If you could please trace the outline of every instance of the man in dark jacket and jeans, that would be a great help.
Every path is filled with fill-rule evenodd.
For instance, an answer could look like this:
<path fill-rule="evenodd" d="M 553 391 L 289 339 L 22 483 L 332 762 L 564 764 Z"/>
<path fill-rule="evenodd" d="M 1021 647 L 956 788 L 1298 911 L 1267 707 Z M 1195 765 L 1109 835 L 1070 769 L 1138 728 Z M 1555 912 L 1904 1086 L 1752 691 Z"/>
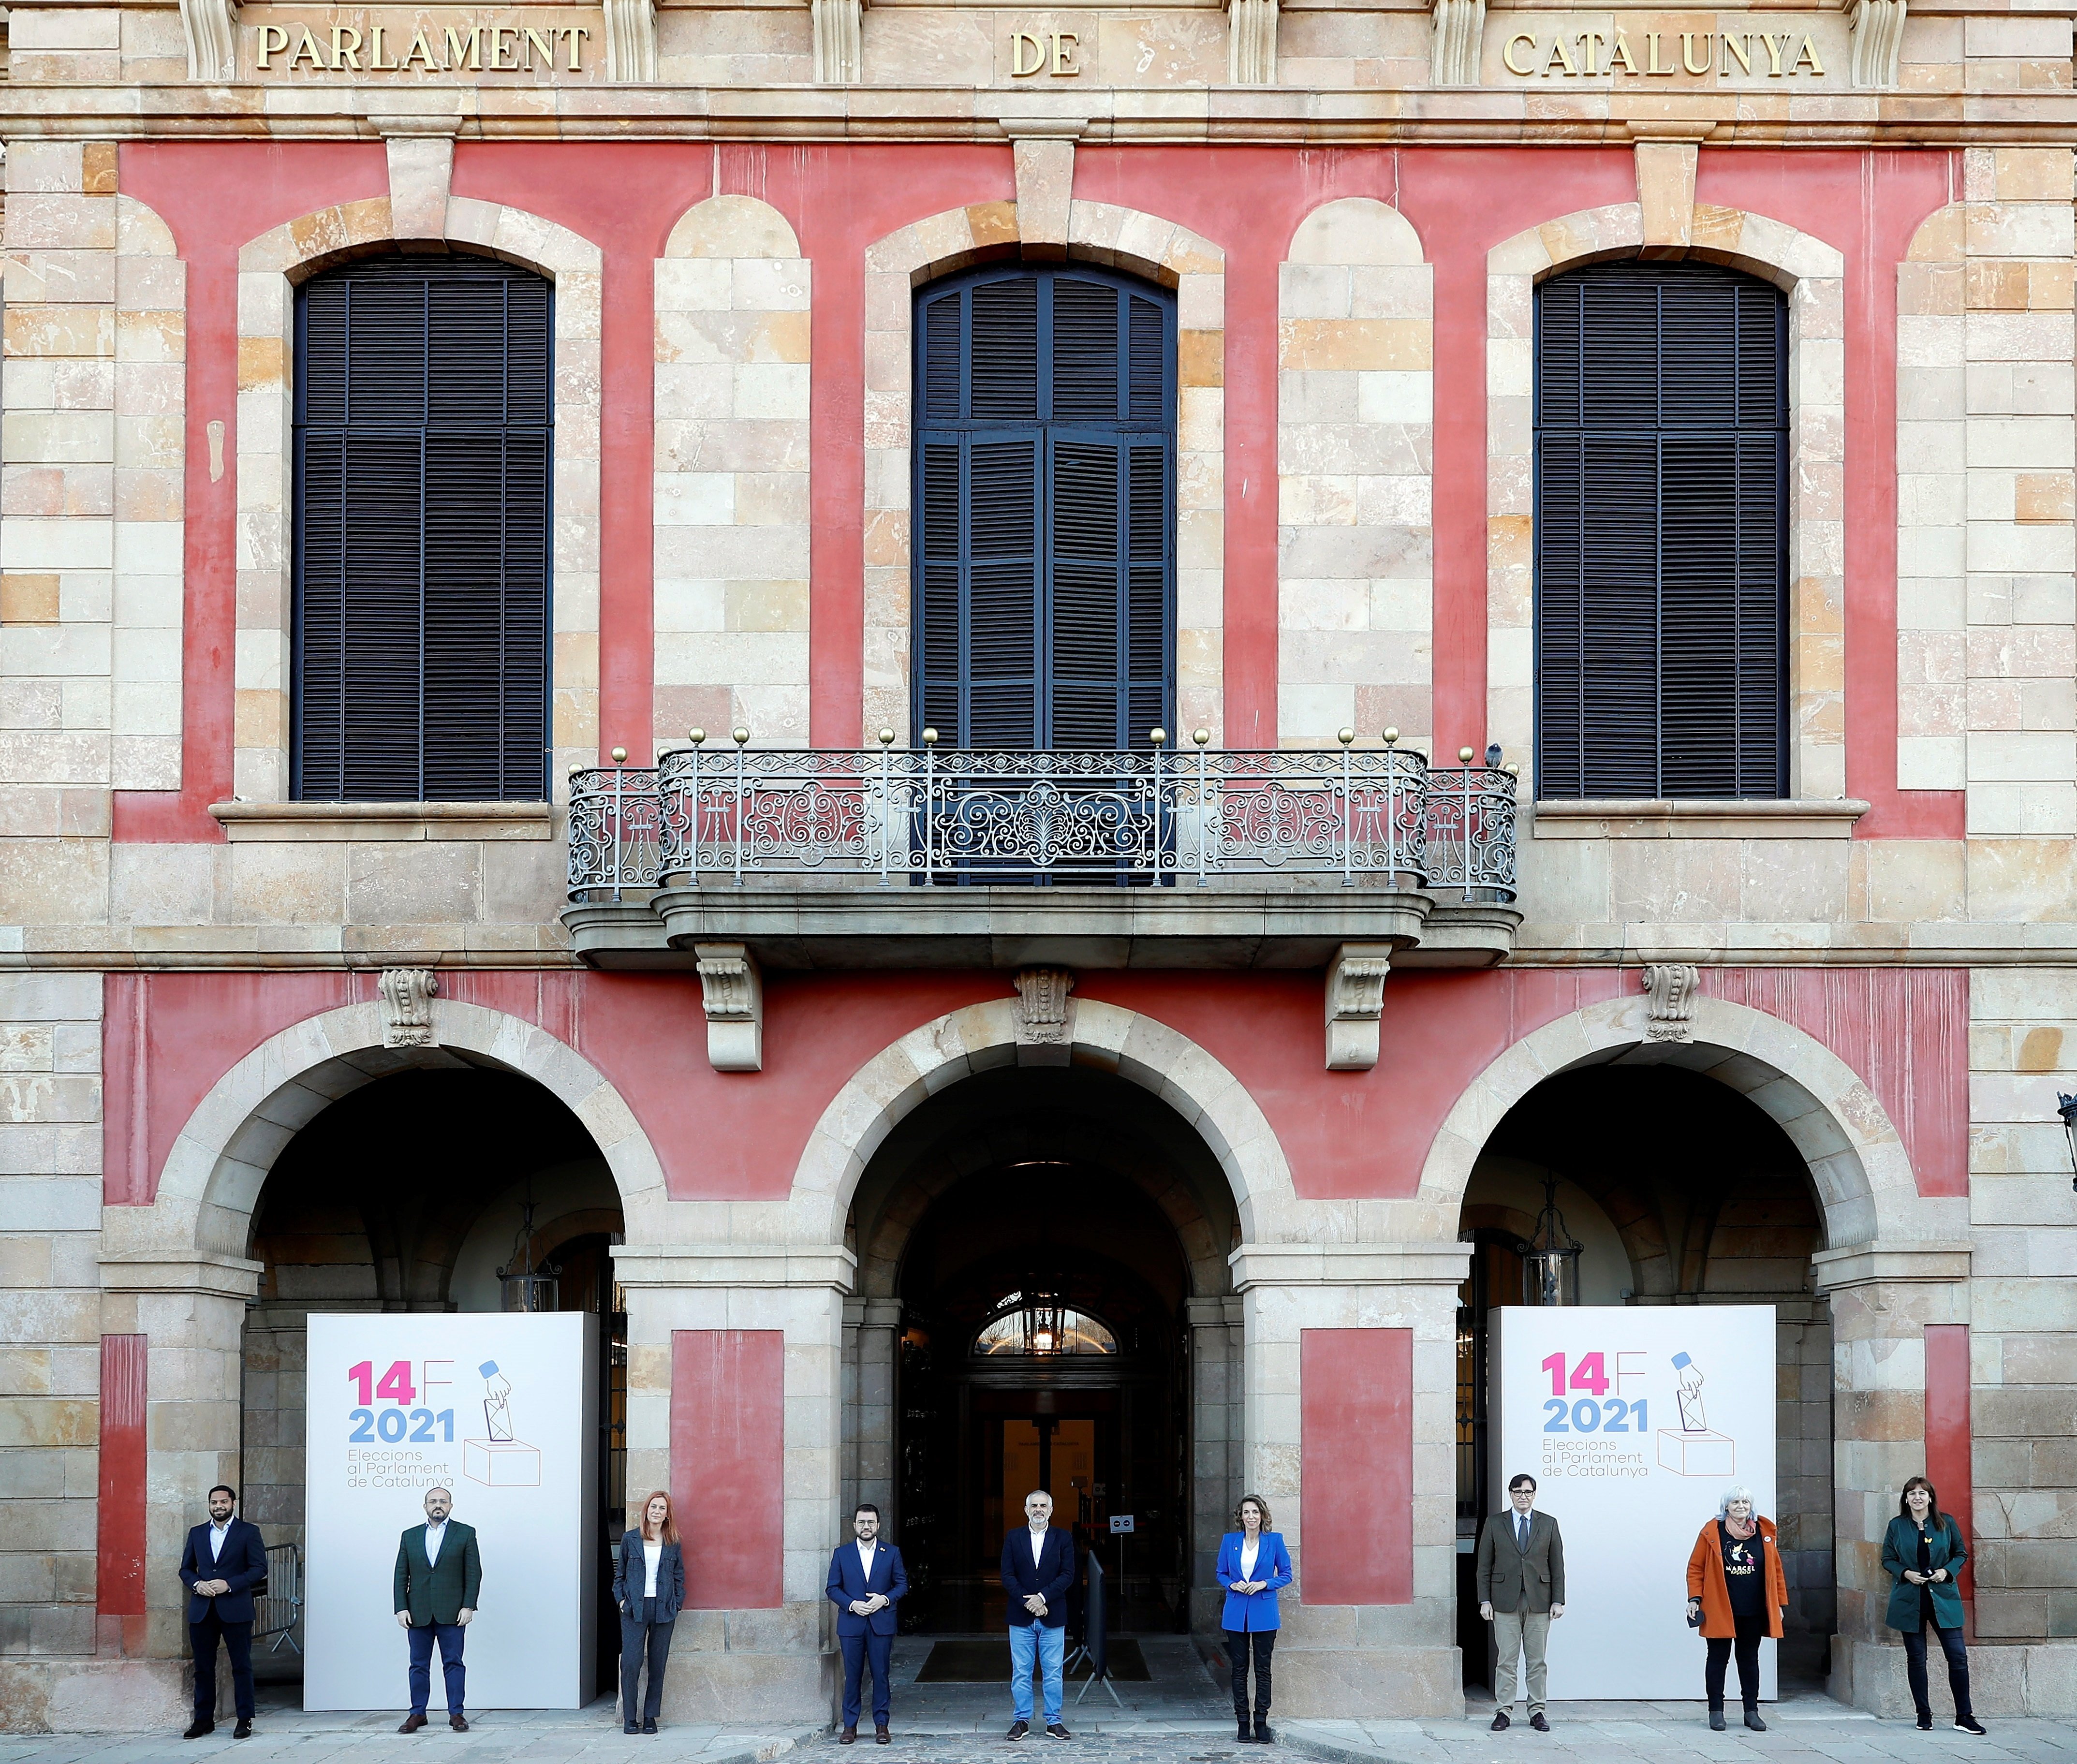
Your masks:
<path fill-rule="evenodd" d="M 403 1531 L 393 1575 L 395 1616 L 409 1636 L 410 1712 L 398 1731 L 412 1733 L 426 1725 L 431 1653 L 436 1639 L 439 1648 L 450 1725 L 457 1733 L 469 1730 L 464 1715 L 465 1670 L 463 1660 L 464 1629 L 475 1615 L 481 1583 L 481 1566 L 477 1536 L 472 1527 L 449 1519 L 453 1496 L 444 1487 L 428 1489 L 423 1504 L 427 1521 Z"/>
<path fill-rule="evenodd" d="M 1510 1509 L 1488 1519 L 1478 1546 L 1474 1575 L 1482 1618 L 1493 1625 L 1498 1656 L 1492 1731 L 1504 1730 L 1511 1724 L 1518 1654 L 1525 1660 L 1525 1685 L 1532 1728 L 1548 1732 L 1546 1708 L 1546 1651 L 1550 1621 L 1563 1615 L 1565 1591 L 1563 1540 L 1555 1518 L 1533 1509 L 1538 1485 L 1533 1475 L 1517 1474 L 1509 1482 Z"/>
<path fill-rule="evenodd" d="M 1047 1736 L 1063 1741 L 1072 1737 L 1060 1720 L 1063 1700 L 1063 1670 L 1068 1592 L 1076 1575 L 1072 1534 L 1050 1527 L 1053 1498 L 1044 1491 L 1034 1491 L 1025 1501 L 1027 1525 L 1011 1531 L 1005 1538 L 1001 1560 L 1001 1580 L 1009 1596 L 1007 1614 L 1011 1652 L 1014 1720 L 1006 1738 L 1018 1741 L 1028 1735 L 1033 1709 L 1032 1679 L 1034 1659 L 1043 1674 L 1046 1727 Z"/>

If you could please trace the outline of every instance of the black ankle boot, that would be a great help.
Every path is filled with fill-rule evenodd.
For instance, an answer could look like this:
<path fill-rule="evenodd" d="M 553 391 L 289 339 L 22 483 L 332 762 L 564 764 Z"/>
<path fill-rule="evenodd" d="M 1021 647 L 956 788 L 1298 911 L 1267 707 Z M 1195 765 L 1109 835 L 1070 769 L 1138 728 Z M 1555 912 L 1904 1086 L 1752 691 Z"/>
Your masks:
<path fill-rule="evenodd" d="M 1267 1707 L 1256 1711 L 1254 1720 L 1254 1738 L 1256 1743 L 1266 1745 L 1273 1743 L 1273 1735 L 1268 1723 Z"/>
<path fill-rule="evenodd" d="M 1747 1704 L 1744 1710 L 1744 1722 L 1746 1728 L 1755 1732 L 1767 1732 L 1767 1725 L 1760 1716 L 1756 1704 Z"/>
<path fill-rule="evenodd" d="M 1714 1702 L 1709 1704 L 1708 1712 L 1709 1726 L 1712 1731 L 1721 1732 L 1727 1730 L 1723 1707 L 1721 1702 Z"/>
<path fill-rule="evenodd" d="M 1251 1743 L 1253 1739 L 1248 1708 L 1246 1704 L 1236 1702 L 1235 1712 L 1238 1727 L 1237 1741 L 1241 1743 Z"/>

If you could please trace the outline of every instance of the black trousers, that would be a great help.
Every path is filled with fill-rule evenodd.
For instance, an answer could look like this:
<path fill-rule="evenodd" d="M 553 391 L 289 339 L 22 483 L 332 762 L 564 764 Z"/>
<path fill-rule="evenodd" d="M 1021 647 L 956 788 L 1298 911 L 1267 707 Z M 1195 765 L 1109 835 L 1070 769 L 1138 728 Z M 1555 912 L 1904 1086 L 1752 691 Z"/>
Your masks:
<path fill-rule="evenodd" d="M 1249 1712 L 1248 1670 L 1251 1643 L 1255 1683 L 1255 1714 L 1259 1717 L 1267 1716 L 1272 1704 L 1272 1662 L 1276 1630 L 1239 1632 L 1223 1631 L 1231 1669 L 1232 1694 L 1236 1715 L 1244 1720 Z"/>
<path fill-rule="evenodd" d="M 1972 1714 L 1968 1665 L 1963 1629 L 1936 1626 L 1928 1618 L 1918 1630 L 1901 1632 L 1907 1657 L 1908 1681 L 1917 1712 L 1921 1718 L 1929 1718 L 1927 1632 L 1936 1634 L 1946 1658 L 1955 1714 L 1958 1719 Z"/>
<path fill-rule="evenodd" d="M 622 1707 L 624 1722 L 635 1720 L 636 1697 L 646 1655 L 648 1675 L 641 1718 L 653 1721 L 660 1714 L 666 1666 L 674 1632 L 674 1621 L 656 1622 L 647 1620 L 654 1604 L 646 1598 L 632 1600 L 635 1615 L 622 1612 L 622 1644 L 621 1657 Z"/>
<path fill-rule="evenodd" d="M 1738 1675 L 1743 1703 L 1748 1709 L 1756 1709 L 1759 1700 L 1760 1676 L 1759 1664 L 1759 1642 L 1767 1633 L 1767 1621 L 1763 1614 L 1734 1616 L 1735 1637 L 1706 1637 L 1705 1688 L 1710 1708 L 1720 1708 L 1723 1705 L 1727 1661 L 1735 1650 Z"/>
<path fill-rule="evenodd" d="M 212 1721 L 214 1716 L 217 1686 L 216 1662 L 218 1638 L 221 1637 L 230 1660 L 233 1680 L 235 1706 L 239 1719 L 252 1720 L 255 1709 L 251 1653 L 252 1621 L 225 1622 L 211 1610 L 200 1622 L 189 1622 L 189 1629 L 195 1672 L 194 1709 L 197 1721 Z"/>

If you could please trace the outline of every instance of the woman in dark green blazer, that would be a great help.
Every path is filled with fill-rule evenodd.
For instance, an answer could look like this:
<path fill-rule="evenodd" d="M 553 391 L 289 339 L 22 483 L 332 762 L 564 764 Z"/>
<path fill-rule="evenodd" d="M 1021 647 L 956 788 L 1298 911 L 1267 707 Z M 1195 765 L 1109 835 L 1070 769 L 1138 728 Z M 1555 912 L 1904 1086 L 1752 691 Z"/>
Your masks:
<path fill-rule="evenodd" d="M 1986 1731 L 1973 1716 L 1963 1632 L 1964 1613 L 1955 1578 L 1969 1556 L 1956 1524 L 1938 1509 L 1936 1491 L 1925 1477 L 1915 1475 L 1906 1482 L 1900 1498 L 1899 1516 L 1889 1522 L 1883 1541 L 1882 1562 L 1894 1579 L 1887 1614 L 1888 1625 L 1901 1633 L 1906 1652 L 1908 1679 L 1920 1730 L 1929 1730 L 1933 1725 L 1927 1673 L 1927 1631 L 1936 1633 L 1946 1659 L 1957 1729 L 1980 1736 Z"/>

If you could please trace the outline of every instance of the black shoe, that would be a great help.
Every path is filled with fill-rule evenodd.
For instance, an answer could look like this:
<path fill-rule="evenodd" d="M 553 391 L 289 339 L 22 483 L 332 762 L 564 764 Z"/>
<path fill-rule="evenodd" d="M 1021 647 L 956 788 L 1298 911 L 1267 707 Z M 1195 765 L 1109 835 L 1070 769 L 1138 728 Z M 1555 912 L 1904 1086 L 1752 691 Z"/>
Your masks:
<path fill-rule="evenodd" d="M 629 1735 L 637 1735 L 641 1732 L 638 1723 L 631 1720 L 623 1722 L 623 1733 Z"/>
<path fill-rule="evenodd" d="M 1933 1724 L 1929 1714 L 1922 1714 L 1917 1716 L 1916 1724 L 1917 1730 L 1922 1732 L 1929 1732 L 1932 1730 Z"/>
<path fill-rule="evenodd" d="M 183 1738 L 192 1740 L 207 1736 L 214 1730 L 214 1720 L 198 1717 L 184 1733 Z"/>
<path fill-rule="evenodd" d="M 251 1737 L 253 1731 L 252 1720 L 251 1717 L 240 1717 L 238 1721 L 233 1733 L 233 1739 L 244 1739 Z"/>
<path fill-rule="evenodd" d="M 1715 1732 L 1726 1731 L 1726 1723 L 1723 1710 L 1721 1706 L 1712 1706 L 1708 1712 L 1709 1729 Z"/>
<path fill-rule="evenodd" d="M 1511 1726 L 1511 1716 L 1508 1710 L 1497 1710 L 1490 1724 L 1490 1730 L 1494 1732 L 1505 1731 Z"/>
<path fill-rule="evenodd" d="M 1021 1741 L 1027 1736 L 1030 1731 L 1030 1724 L 1026 1720 L 1019 1719 L 1014 1721 L 1006 1735 L 1006 1739 L 1012 1741 Z"/>
<path fill-rule="evenodd" d="M 1957 1716 L 1953 1724 L 1955 1729 L 1978 1736 L 1984 1736 L 1987 1731 L 1972 1715 Z"/>
<path fill-rule="evenodd" d="M 1744 1712 L 1744 1723 L 1747 1729 L 1757 1732 L 1767 1732 L 1767 1725 L 1759 1714 L 1756 1707 L 1747 1706 Z"/>
<path fill-rule="evenodd" d="M 1068 1730 L 1059 1721 L 1047 1724 L 1046 1733 L 1048 1737 L 1055 1740 L 1064 1741 L 1072 1737 Z"/>
<path fill-rule="evenodd" d="M 1254 1737 L 1248 1716 L 1244 1712 L 1238 1716 L 1237 1743 L 1252 1743 Z"/>
<path fill-rule="evenodd" d="M 1539 1710 L 1532 1713 L 1530 1719 L 1530 1725 L 1532 1729 L 1541 1733 L 1548 1733 L 1550 1729 L 1549 1724 L 1543 1712 Z"/>
<path fill-rule="evenodd" d="M 655 1735 L 658 1731 L 656 1718 L 651 1716 L 645 1716 L 640 1731 L 645 1735 Z"/>
<path fill-rule="evenodd" d="M 1274 1744 L 1274 1736 L 1269 1726 L 1266 1715 L 1257 1713 L 1255 1720 L 1255 1740 L 1256 1743 L 1267 1745 Z"/>

